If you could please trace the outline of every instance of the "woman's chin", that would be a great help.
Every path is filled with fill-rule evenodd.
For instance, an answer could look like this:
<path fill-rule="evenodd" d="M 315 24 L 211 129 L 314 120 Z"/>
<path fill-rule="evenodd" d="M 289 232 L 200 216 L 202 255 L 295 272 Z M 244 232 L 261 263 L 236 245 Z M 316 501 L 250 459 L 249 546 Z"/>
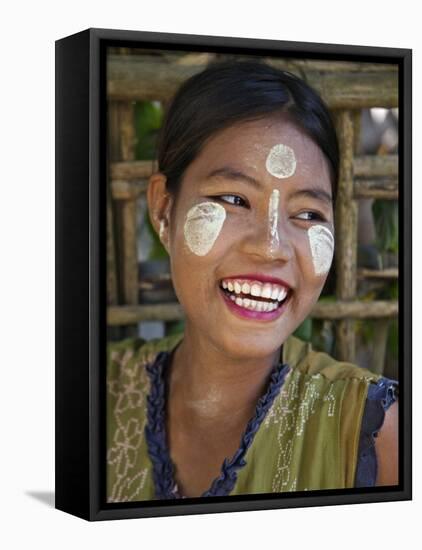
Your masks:
<path fill-rule="evenodd" d="M 255 359 L 258 361 L 267 359 L 275 354 L 277 354 L 282 344 L 278 334 L 276 339 L 273 335 L 256 336 L 250 335 L 240 335 L 233 334 L 229 335 L 215 336 L 214 345 L 220 350 L 223 355 L 232 360 L 238 360 L 239 362 L 248 361 Z"/>

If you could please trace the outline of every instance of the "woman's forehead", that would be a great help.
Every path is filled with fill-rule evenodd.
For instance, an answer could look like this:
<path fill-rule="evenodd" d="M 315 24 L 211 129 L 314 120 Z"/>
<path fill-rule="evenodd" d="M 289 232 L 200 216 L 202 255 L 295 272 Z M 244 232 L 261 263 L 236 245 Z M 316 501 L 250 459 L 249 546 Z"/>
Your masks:
<path fill-rule="evenodd" d="M 196 177 L 204 177 L 213 171 L 225 166 L 230 166 L 242 172 L 246 171 L 250 175 L 257 178 L 269 177 L 267 159 L 273 150 L 281 145 L 280 151 L 289 151 L 290 156 L 294 157 L 295 167 L 291 177 L 297 177 L 308 180 L 316 177 L 326 180 L 326 184 L 330 187 L 330 175 L 328 162 L 322 151 L 306 133 L 295 124 L 288 121 L 265 119 L 261 120 L 242 122 L 222 130 L 207 141 L 200 153 L 188 168 L 186 175 L 190 173 Z"/>

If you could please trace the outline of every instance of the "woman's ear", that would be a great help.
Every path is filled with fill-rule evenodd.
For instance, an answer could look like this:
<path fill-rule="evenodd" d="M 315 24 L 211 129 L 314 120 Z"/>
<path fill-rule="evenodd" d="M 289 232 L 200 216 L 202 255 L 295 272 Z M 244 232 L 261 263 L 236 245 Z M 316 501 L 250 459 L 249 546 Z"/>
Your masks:
<path fill-rule="evenodd" d="M 170 217 L 173 198 L 167 190 L 166 185 L 167 179 L 165 175 L 160 172 L 158 172 L 150 176 L 147 191 L 147 197 L 148 209 L 151 222 L 163 245 L 169 254 L 170 252 L 169 248 L 170 240 L 169 230 L 170 224 Z"/>

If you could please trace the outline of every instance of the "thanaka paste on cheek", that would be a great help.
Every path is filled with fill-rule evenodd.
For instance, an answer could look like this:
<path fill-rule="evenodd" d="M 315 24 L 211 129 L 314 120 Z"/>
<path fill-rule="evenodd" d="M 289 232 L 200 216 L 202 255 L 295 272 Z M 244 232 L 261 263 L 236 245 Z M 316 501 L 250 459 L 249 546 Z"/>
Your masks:
<path fill-rule="evenodd" d="M 226 217 L 226 210 L 222 205 L 212 202 L 203 202 L 192 207 L 187 213 L 184 228 L 185 241 L 191 252 L 199 256 L 204 256 L 210 251 L 219 235 Z"/>
<path fill-rule="evenodd" d="M 269 250 L 271 254 L 274 254 L 277 250 L 279 246 L 278 223 L 279 201 L 280 194 L 278 189 L 273 189 L 269 202 L 268 214 L 269 224 Z"/>
<path fill-rule="evenodd" d="M 281 179 L 290 177 L 295 173 L 296 167 L 296 158 L 293 149 L 283 144 L 277 144 L 272 147 L 266 159 L 266 168 L 269 173 L 275 177 Z"/>
<path fill-rule="evenodd" d="M 314 269 L 316 275 L 323 275 L 328 273 L 332 262 L 334 250 L 334 238 L 331 232 L 327 227 L 320 225 L 313 225 L 308 230 L 308 236 L 311 250 Z"/>

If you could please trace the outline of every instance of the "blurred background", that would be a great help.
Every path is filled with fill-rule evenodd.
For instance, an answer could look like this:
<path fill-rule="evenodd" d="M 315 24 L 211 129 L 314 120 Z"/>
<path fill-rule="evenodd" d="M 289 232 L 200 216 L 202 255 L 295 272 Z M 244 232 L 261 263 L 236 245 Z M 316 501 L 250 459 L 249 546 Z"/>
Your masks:
<path fill-rule="evenodd" d="M 330 109 L 336 124 L 342 157 L 339 190 L 336 206 L 336 250 L 334 262 L 319 302 L 310 316 L 296 331 L 297 336 L 312 343 L 315 348 L 393 378 L 398 378 L 398 119 L 398 74 L 396 65 L 275 58 L 263 58 L 267 63 L 292 72 L 303 78 L 320 93 Z M 168 257 L 151 225 L 147 211 L 145 192 L 149 175 L 155 170 L 155 146 L 166 108 L 179 85 L 188 77 L 204 69 L 210 60 L 249 57 L 216 53 L 118 48 L 109 48 L 107 61 L 108 131 L 107 220 L 107 320 L 109 341 L 138 336 L 145 339 L 158 338 L 184 329 L 183 315 L 172 286 Z"/>

